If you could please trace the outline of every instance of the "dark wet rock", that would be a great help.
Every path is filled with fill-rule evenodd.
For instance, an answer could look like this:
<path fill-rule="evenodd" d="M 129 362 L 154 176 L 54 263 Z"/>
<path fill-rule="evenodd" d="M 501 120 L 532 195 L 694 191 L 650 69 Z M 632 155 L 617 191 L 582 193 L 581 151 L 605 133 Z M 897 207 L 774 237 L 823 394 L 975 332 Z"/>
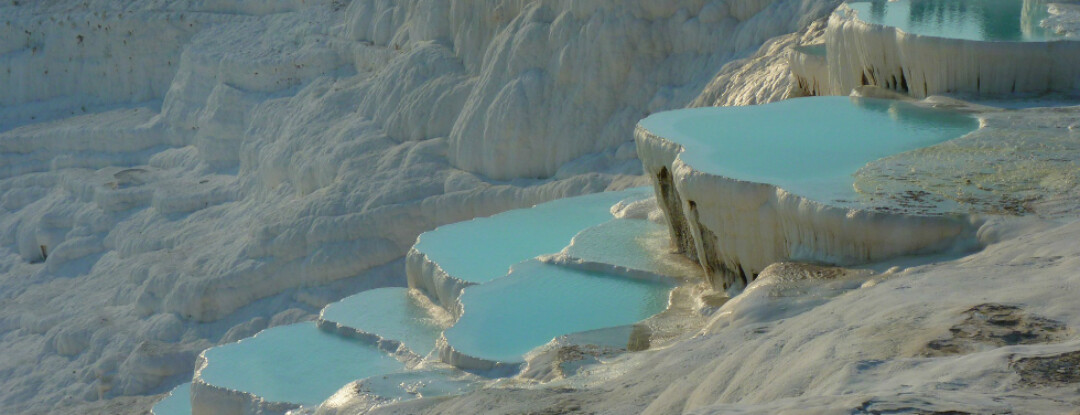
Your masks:
<path fill-rule="evenodd" d="M 1018 358 L 1012 361 L 1011 366 L 1021 377 L 1021 383 L 1030 386 L 1061 386 L 1080 383 L 1080 350 L 1051 356 Z"/>
<path fill-rule="evenodd" d="M 853 413 L 858 414 L 885 415 L 883 414 L 908 414 L 931 415 L 972 415 L 977 412 L 972 412 L 965 410 L 940 408 L 941 403 L 936 403 L 929 399 L 921 399 L 918 397 L 911 396 L 901 399 L 889 399 L 894 397 L 881 397 L 868 400 L 864 402 L 859 406 L 854 409 Z"/>
<path fill-rule="evenodd" d="M 981 346 L 993 346 L 997 347 L 1013 345 L 1040 344 L 1062 341 L 1072 334 L 1071 330 L 1061 322 L 1030 314 L 1015 306 L 989 303 L 975 306 L 964 312 L 964 321 L 950 328 L 950 337 L 930 341 L 926 346 L 923 354 L 927 356 L 941 356 L 968 353 L 974 351 Z"/>

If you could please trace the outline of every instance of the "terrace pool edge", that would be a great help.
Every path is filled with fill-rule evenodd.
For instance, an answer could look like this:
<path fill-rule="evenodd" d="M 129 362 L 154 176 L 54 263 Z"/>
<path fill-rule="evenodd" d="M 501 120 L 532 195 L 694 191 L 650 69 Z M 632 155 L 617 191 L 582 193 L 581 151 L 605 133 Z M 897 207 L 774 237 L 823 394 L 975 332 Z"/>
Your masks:
<path fill-rule="evenodd" d="M 751 282 L 767 265 L 782 261 L 802 261 L 842 266 L 874 262 L 900 256 L 930 253 L 972 245 L 982 219 L 963 212 L 933 215 L 893 213 L 848 207 L 834 206 L 792 193 L 776 185 L 747 181 L 698 171 L 682 160 L 683 145 L 655 134 L 639 124 L 634 131 L 639 156 L 652 182 L 659 206 L 666 216 L 673 249 L 699 262 L 714 289 L 739 291 Z"/>
<path fill-rule="evenodd" d="M 847 4 L 842 4 L 829 16 L 826 34 L 828 73 L 828 88 L 820 88 L 832 95 L 846 95 L 857 86 L 872 85 L 908 94 L 916 98 L 945 93 L 966 93 L 984 95 L 1003 95 L 1021 93 L 1074 92 L 1080 88 L 1080 39 L 1055 39 L 1028 41 L 975 40 L 908 33 L 900 28 L 861 19 Z M 866 50 L 881 51 L 873 54 L 859 53 Z"/>

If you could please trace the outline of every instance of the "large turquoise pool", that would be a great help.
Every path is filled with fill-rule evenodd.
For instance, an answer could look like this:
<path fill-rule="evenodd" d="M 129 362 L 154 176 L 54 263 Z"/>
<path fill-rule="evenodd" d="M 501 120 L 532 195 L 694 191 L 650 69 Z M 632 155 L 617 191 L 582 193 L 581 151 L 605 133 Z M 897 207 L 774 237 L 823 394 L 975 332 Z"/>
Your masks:
<path fill-rule="evenodd" d="M 686 149 L 679 157 L 696 170 L 739 180 L 772 184 L 805 197 L 824 202 L 855 197 L 852 175 L 861 167 L 873 160 L 957 138 L 976 129 L 979 123 L 975 118 L 958 112 L 925 108 L 894 100 L 832 96 L 793 99 L 757 106 L 692 108 L 655 114 L 641 121 L 640 125 L 651 133 L 682 145 Z"/>
<path fill-rule="evenodd" d="M 540 255 L 557 253 L 566 246 L 574 235 L 583 229 L 611 220 L 610 206 L 624 199 L 642 199 L 653 195 L 650 188 L 636 188 L 618 192 L 606 192 L 557 200 L 526 209 L 513 210 L 489 217 L 447 225 L 421 235 L 414 248 L 425 254 L 451 276 L 470 282 L 481 283 L 506 275 L 512 265 Z"/>
<path fill-rule="evenodd" d="M 467 355 L 497 362 L 521 362 L 525 353 L 561 335 L 585 331 L 631 324 L 645 319 L 665 309 L 672 285 L 662 283 L 580 271 L 530 260 L 515 266 L 508 276 L 485 284 L 467 287 L 461 298 L 465 312 L 456 325 L 445 332 L 448 343 L 458 351 Z"/>
<path fill-rule="evenodd" d="M 203 353 L 208 363 L 199 374 L 202 380 L 211 385 L 250 393 L 271 402 L 286 402 L 307 405 L 317 405 L 329 397 L 344 385 L 358 379 L 403 370 L 403 364 L 371 346 L 319 330 L 313 322 L 270 328 L 251 338 L 209 349 Z"/>
<path fill-rule="evenodd" d="M 867 1 L 847 2 L 848 7 L 855 11 L 860 20 L 897 28 L 911 34 L 981 41 L 1044 41 L 1057 39 L 1061 36 L 1040 26 L 1040 22 L 1049 16 L 1048 1 L 1028 0 L 875 0 Z"/>

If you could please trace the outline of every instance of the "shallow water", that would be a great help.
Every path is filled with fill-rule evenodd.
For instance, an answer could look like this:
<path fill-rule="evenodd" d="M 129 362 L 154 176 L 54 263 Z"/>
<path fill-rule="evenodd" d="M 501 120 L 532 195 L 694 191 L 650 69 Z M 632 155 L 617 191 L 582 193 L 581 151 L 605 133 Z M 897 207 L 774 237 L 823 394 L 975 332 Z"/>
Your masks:
<path fill-rule="evenodd" d="M 324 308 L 321 314 L 322 319 L 356 329 L 366 333 L 378 335 L 383 338 L 400 341 L 413 352 L 423 357 L 432 351 L 443 328 L 409 293 L 408 289 L 395 287 L 368 290 L 331 304 Z"/>
<path fill-rule="evenodd" d="M 568 244 L 572 237 L 581 230 L 611 220 L 610 207 L 619 201 L 627 198 L 642 199 L 653 195 L 650 188 L 635 188 L 617 192 L 607 192 L 557 200 L 526 209 L 513 210 L 489 217 L 448 225 L 423 234 L 419 237 L 415 248 L 424 253 L 450 275 L 471 282 L 486 282 L 505 275 L 511 266 L 520 262 L 540 255 L 557 253 Z"/>
<path fill-rule="evenodd" d="M 617 219 L 583 230 L 574 237 L 571 245 L 563 251 L 568 257 L 593 263 L 607 264 L 638 271 L 643 271 L 659 275 L 674 276 L 682 276 L 684 271 L 667 258 L 670 247 L 667 227 L 647 220 L 631 219 Z"/>
<path fill-rule="evenodd" d="M 459 395 L 476 389 L 480 384 L 476 378 L 457 370 L 441 368 L 403 372 L 368 378 L 361 381 L 360 386 L 364 392 L 382 400 L 391 401 L 404 401 L 428 397 Z"/>
<path fill-rule="evenodd" d="M 898 28 L 907 33 L 938 37 L 985 41 L 1042 41 L 1060 39 L 1059 35 L 1040 26 L 1040 22 L 1049 16 L 1047 1 L 1017 0 L 876 0 L 847 3 L 861 20 Z"/>
<path fill-rule="evenodd" d="M 273 402 L 287 402 L 313 406 L 323 401 L 347 383 L 358 379 L 403 370 L 403 364 L 373 347 L 319 330 L 313 321 L 268 329 L 250 338 L 204 351 L 208 364 L 200 373 L 202 379 L 211 385 L 247 392 Z"/>
<path fill-rule="evenodd" d="M 190 398 L 190 390 L 191 382 L 179 385 L 175 388 L 163 399 L 153 406 L 151 413 L 154 415 L 192 415 L 192 408 Z"/>
<path fill-rule="evenodd" d="M 928 146 L 959 137 L 976 129 L 979 123 L 975 118 L 953 111 L 928 109 L 893 100 L 835 96 L 800 98 L 757 106 L 696 108 L 657 113 L 639 123 L 654 134 L 683 145 L 686 149 L 679 157 L 697 170 L 717 175 L 747 181 L 772 184 L 808 198 L 825 202 L 856 197 L 852 175 L 868 162 L 892 155 Z"/>
<path fill-rule="evenodd" d="M 461 298 L 464 308 L 464 314 L 455 326 L 444 332 L 448 342 L 458 351 L 471 356 L 501 362 L 521 362 L 525 353 L 561 335 L 584 331 L 630 324 L 643 320 L 665 309 L 672 285 L 664 283 L 579 271 L 531 260 L 514 266 L 510 275 L 486 284 L 466 288 Z"/>

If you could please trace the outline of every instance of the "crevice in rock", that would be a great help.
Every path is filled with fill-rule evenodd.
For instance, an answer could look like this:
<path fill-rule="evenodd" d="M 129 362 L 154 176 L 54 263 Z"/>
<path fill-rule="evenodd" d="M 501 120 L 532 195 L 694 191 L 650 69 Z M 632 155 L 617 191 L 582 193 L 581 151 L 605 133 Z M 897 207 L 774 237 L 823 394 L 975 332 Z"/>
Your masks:
<path fill-rule="evenodd" d="M 1028 386 L 1061 386 L 1080 383 L 1080 350 L 1050 356 L 1032 357 L 1014 359 L 1009 366 L 1021 376 L 1021 384 Z"/>
<path fill-rule="evenodd" d="M 673 179 L 667 167 L 662 167 L 657 175 L 657 182 L 659 186 L 661 202 L 667 214 L 669 225 L 674 235 L 672 242 L 677 253 L 682 254 L 696 261 L 697 257 L 692 234 L 691 234 L 688 223 L 682 209 L 682 201 L 674 185 Z"/>
<path fill-rule="evenodd" d="M 974 306 L 962 313 L 965 317 L 963 321 L 949 329 L 949 337 L 931 341 L 926 345 L 924 355 L 931 356 L 942 356 L 969 353 L 976 350 L 982 345 L 998 347 L 1004 346 L 1053 343 L 1064 340 L 1073 333 L 1064 323 L 1039 316 L 1029 314 L 1019 307 L 1000 304 L 988 303 Z"/>
<path fill-rule="evenodd" d="M 716 289 L 728 290 L 741 282 L 741 288 L 746 287 L 753 278 L 747 275 L 737 263 L 734 267 L 730 267 L 719 258 L 718 239 L 715 233 L 703 225 L 700 221 L 696 202 L 688 201 L 690 212 L 701 239 L 701 250 L 698 254 L 700 263 L 712 287 Z"/>

